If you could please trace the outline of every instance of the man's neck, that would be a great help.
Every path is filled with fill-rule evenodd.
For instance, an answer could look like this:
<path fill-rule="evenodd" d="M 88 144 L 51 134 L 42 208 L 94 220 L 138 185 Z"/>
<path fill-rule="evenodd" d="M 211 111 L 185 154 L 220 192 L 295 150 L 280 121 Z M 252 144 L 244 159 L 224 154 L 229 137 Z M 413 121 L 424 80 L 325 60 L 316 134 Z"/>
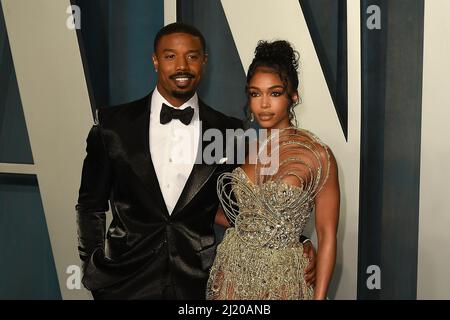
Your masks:
<path fill-rule="evenodd" d="M 170 103 L 173 107 L 178 108 L 191 99 L 195 94 L 195 93 L 190 96 L 187 98 L 177 98 L 164 93 L 165 92 L 157 87 L 157 89 L 160 95 Z"/>

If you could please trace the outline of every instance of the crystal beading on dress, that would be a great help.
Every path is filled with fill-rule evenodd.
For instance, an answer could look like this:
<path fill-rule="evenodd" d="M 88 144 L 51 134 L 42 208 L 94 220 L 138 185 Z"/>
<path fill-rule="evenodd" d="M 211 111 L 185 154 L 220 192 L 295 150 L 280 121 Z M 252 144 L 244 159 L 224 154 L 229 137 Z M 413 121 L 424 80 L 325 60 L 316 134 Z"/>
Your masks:
<path fill-rule="evenodd" d="M 313 288 L 306 286 L 303 269 L 308 265 L 308 259 L 303 257 L 303 247 L 298 240 L 313 211 L 315 197 L 327 180 L 330 165 L 328 147 L 313 134 L 305 130 L 290 128 L 280 130 L 278 135 L 270 137 L 260 145 L 270 144 L 270 150 L 279 152 L 279 170 L 271 175 L 262 175 L 263 168 L 269 164 L 264 165 L 258 160 L 255 169 L 255 183 L 252 182 L 242 168 L 236 168 L 233 172 L 222 174 L 218 179 L 217 190 L 222 207 L 234 227 L 227 229 L 224 239 L 218 247 L 216 259 L 211 269 L 207 290 L 207 299 L 312 299 Z"/>

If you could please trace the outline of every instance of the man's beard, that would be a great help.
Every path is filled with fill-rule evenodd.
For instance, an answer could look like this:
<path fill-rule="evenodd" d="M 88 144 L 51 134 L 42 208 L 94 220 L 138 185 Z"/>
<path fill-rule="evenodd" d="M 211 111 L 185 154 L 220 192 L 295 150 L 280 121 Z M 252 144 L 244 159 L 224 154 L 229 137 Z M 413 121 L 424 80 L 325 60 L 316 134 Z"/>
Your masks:
<path fill-rule="evenodd" d="M 196 90 L 182 91 L 172 90 L 172 95 L 174 98 L 181 99 L 186 99 L 190 98 L 194 95 L 195 91 Z"/>

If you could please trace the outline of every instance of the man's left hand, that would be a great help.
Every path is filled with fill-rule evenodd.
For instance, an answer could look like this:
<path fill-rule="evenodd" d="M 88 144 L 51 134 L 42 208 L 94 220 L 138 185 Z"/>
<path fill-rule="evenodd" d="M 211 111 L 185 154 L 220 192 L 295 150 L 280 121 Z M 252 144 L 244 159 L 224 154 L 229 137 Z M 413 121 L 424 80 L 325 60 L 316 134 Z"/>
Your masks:
<path fill-rule="evenodd" d="M 311 241 L 306 241 L 303 245 L 303 255 L 309 259 L 309 263 L 307 267 L 306 267 L 304 271 L 305 273 L 305 279 L 307 283 L 308 286 L 313 285 L 315 284 L 316 276 L 316 252 L 313 245 Z"/>

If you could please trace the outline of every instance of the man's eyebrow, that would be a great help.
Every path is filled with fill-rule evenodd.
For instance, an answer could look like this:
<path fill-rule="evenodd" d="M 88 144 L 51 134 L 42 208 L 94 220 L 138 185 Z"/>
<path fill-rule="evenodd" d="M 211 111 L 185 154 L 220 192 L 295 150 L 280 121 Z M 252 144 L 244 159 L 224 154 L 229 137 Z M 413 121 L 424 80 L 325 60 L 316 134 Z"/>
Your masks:
<path fill-rule="evenodd" d="M 192 49 L 187 51 L 189 53 L 199 53 L 202 51 L 197 49 L 196 49 Z M 169 52 L 167 51 L 174 52 L 176 51 L 176 49 L 173 49 L 167 48 L 162 50 L 165 52 Z"/>
<path fill-rule="evenodd" d="M 177 50 L 175 49 L 165 48 L 167 49 L 163 49 L 163 54 L 177 54 Z M 202 50 L 192 49 L 194 50 L 189 50 L 183 54 L 190 54 L 201 55 Z M 204 54 L 205 56 L 207 55 L 205 54 Z"/>

